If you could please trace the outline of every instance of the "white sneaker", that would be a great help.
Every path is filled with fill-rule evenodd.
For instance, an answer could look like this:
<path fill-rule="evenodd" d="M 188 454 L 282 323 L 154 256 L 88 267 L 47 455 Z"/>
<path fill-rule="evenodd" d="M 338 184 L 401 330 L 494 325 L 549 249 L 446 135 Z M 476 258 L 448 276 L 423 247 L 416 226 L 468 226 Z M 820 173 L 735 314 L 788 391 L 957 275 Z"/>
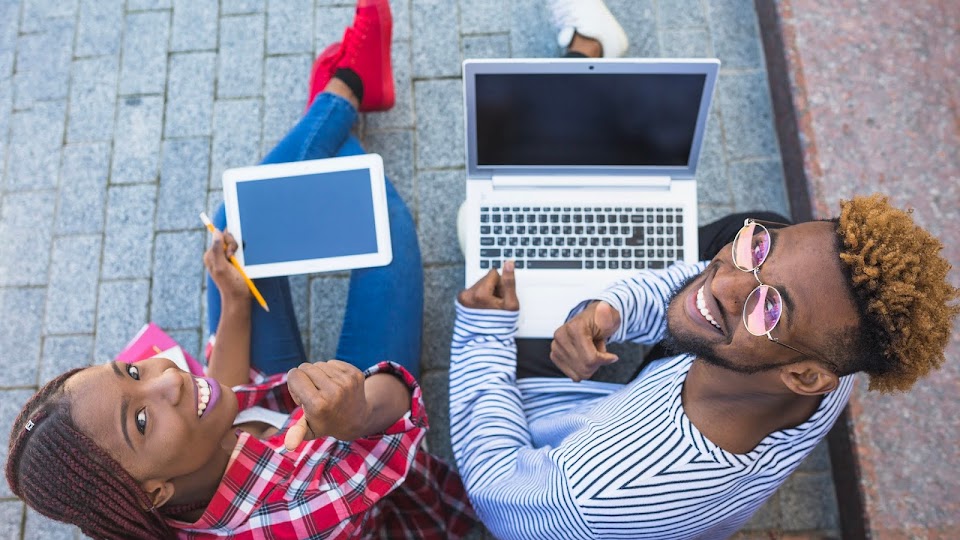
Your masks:
<path fill-rule="evenodd" d="M 467 226 L 466 205 L 464 201 L 458 208 L 457 217 L 457 237 L 459 246 L 461 253 L 465 259 L 466 253 L 466 232 Z"/>
<path fill-rule="evenodd" d="M 606 6 L 603 0 L 547 0 L 553 20 L 559 31 L 558 36 L 558 43 L 564 50 L 571 44 L 575 33 L 599 41 L 602 47 L 603 57 L 620 57 L 624 55 L 628 47 L 628 39 L 623 29 Z"/>

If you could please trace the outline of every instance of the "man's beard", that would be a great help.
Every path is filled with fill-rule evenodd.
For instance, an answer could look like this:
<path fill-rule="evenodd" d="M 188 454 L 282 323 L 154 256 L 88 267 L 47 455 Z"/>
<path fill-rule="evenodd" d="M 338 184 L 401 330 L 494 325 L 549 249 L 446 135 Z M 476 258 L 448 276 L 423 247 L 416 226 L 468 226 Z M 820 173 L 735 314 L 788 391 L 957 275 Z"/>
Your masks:
<path fill-rule="evenodd" d="M 667 326 L 666 333 L 661 343 L 667 351 L 674 355 L 691 354 L 709 364 L 718 367 L 743 374 L 751 374 L 761 372 L 777 366 L 774 365 L 740 365 L 718 355 L 714 350 L 714 344 L 699 335 L 685 335 L 674 330 L 671 326 L 669 316 L 667 318 Z M 679 294 L 685 291 L 688 287 L 700 275 L 694 275 L 689 278 L 673 291 L 667 302 L 666 312 L 669 315 L 670 309 Z"/>

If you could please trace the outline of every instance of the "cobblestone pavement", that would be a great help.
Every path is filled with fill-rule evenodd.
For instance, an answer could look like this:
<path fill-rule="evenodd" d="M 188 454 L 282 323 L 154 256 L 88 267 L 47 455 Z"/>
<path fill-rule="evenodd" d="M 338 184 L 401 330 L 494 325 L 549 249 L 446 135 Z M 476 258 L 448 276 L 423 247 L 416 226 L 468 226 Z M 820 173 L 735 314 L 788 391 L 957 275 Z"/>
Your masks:
<path fill-rule="evenodd" d="M 340 36 L 354 9 L 344 0 L 0 0 L 0 322 L 0 356 L 7 374 L 0 391 L 0 452 L 6 460 L 6 427 L 35 388 L 68 368 L 109 360 L 147 320 L 158 323 L 194 354 L 199 352 L 204 324 L 202 255 L 207 237 L 196 217 L 199 210 L 211 211 L 221 199 L 220 176 L 224 168 L 254 164 L 298 118 L 305 100 L 307 74 L 316 53 Z M 397 105 L 392 111 L 363 117 L 357 130 L 369 151 L 382 153 L 388 173 L 416 216 L 426 270 L 426 304 L 422 379 L 432 419 L 431 449 L 449 457 L 446 379 L 453 296 L 463 284 L 462 260 L 455 238 L 455 211 L 464 194 L 464 149 L 460 65 L 463 58 L 557 56 L 555 38 L 541 0 L 393 0 Z M 701 221 L 705 223 L 730 211 L 761 209 L 789 212 L 753 0 L 606 0 L 630 35 L 632 56 L 717 56 L 723 63 L 699 173 Z M 771 537 L 785 531 L 836 536 L 837 520 L 828 456 L 823 445 L 748 525 L 749 536 Z M 347 288 L 346 274 L 292 277 L 299 320 L 313 360 L 333 355 Z M 74 538 L 79 533 L 26 509 L 0 484 L 0 536 L 7 538 Z"/>

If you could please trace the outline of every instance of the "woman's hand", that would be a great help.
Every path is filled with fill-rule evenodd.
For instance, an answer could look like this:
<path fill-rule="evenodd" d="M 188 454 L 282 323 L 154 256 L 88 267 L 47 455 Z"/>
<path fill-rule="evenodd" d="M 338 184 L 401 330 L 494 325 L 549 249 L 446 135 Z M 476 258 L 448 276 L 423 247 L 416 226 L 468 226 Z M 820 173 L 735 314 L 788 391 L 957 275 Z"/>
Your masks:
<path fill-rule="evenodd" d="M 232 299 L 249 301 L 252 296 L 248 287 L 239 271 L 233 266 L 229 260 L 237 251 L 238 245 L 235 238 L 225 229 L 222 233 L 218 231 L 213 233 L 213 242 L 203 256 L 204 265 L 220 292 L 221 298 L 225 301 Z"/>
<path fill-rule="evenodd" d="M 288 429 L 284 442 L 286 449 L 293 450 L 304 440 L 330 436 L 347 442 L 366 436 L 372 409 L 365 395 L 365 378 L 363 372 L 350 364 L 337 360 L 311 364 L 304 363 L 288 372 L 288 389 L 295 402 L 303 408 L 304 413 L 300 420 Z"/>

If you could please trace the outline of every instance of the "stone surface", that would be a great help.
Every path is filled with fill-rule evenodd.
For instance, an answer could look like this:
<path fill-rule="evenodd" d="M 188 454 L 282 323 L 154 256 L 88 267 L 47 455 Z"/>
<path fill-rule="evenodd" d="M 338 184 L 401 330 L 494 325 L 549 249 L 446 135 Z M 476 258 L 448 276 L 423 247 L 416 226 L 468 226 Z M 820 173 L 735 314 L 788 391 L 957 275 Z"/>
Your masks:
<path fill-rule="evenodd" d="M 419 213 L 418 228 L 422 257 L 425 264 L 438 263 L 463 263 L 463 257 L 458 244 L 456 227 L 457 211 L 461 202 L 465 199 L 464 171 L 454 170 L 452 171 L 422 172 L 417 178 Z"/>
<path fill-rule="evenodd" d="M 77 57 L 103 55 L 118 55 L 121 49 L 121 36 L 123 31 L 124 11 L 124 0 L 81 0 L 77 25 L 77 35 L 74 53 Z"/>
<path fill-rule="evenodd" d="M 201 286 L 204 274 L 202 262 L 202 256 L 206 245 L 203 231 L 160 234 L 156 235 L 152 275 L 150 311 L 150 320 L 165 329 L 179 329 L 196 327 L 200 314 Z"/>
<path fill-rule="evenodd" d="M 3 199 L 3 204 L 0 208 L 0 238 L 5 239 L 0 244 L 0 286 L 30 286 L 47 284 L 51 241 L 52 236 L 55 195 L 53 191 L 36 191 L 29 192 L 6 194 Z"/>
<path fill-rule="evenodd" d="M 169 137 L 211 136 L 212 126 L 216 55 L 213 51 L 170 55 L 170 73 L 168 77 L 164 137 Z"/>
<path fill-rule="evenodd" d="M 162 131 L 163 100 L 160 96 L 124 97 L 118 100 L 111 180 L 112 184 L 155 182 L 158 173 L 160 143 Z"/>
<path fill-rule="evenodd" d="M 149 280 L 102 281 L 98 290 L 97 324 L 93 363 L 97 364 L 112 360 L 147 321 L 147 313 L 149 298 Z"/>
<path fill-rule="evenodd" d="M 378 153 L 382 156 L 386 175 L 416 218 L 418 199 L 415 186 L 414 165 L 413 161 L 414 151 L 414 135 L 411 129 L 387 131 L 368 133 L 364 139 L 364 146 L 367 151 L 373 153 Z"/>
<path fill-rule="evenodd" d="M 110 145 L 105 143 L 82 145 L 69 145 L 64 147 L 61 171 L 62 182 L 59 190 L 56 223 L 56 234 L 100 233 L 103 229 L 106 189 L 110 165 Z"/>
<path fill-rule="evenodd" d="M 247 99 L 245 100 L 218 100 L 214 107 L 214 132 L 212 146 L 212 159 L 209 185 L 210 189 L 219 189 L 222 182 L 222 173 L 226 168 L 254 165 L 258 160 L 261 136 L 262 107 L 260 99 Z"/>
<path fill-rule="evenodd" d="M 143 216 L 153 216 L 156 205 L 156 187 L 152 185 L 139 185 L 137 186 L 119 186 L 109 188 L 101 274 L 101 278 L 109 279 L 141 277 L 147 279 L 150 275 L 150 264 L 154 232 L 153 220 Z"/>
<path fill-rule="evenodd" d="M 462 167 L 464 163 L 464 147 L 462 83 L 458 80 L 428 80 L 415 82 L 414 87 L 415 100 L 418 120 L 417 129 L 417 168 L 430 169 L 452 167 Z"/>
<path fill-rule="evenodd" d="M 310 54 L 267 57 L 265 71 L 263 140 L 280 140 L 293 127 L 303 114 L 307 96 L 307 82 L 313 60 Z"/>
<path fill-rule="evenodd" d="M 92 334 L 58 336 L 48 335 L 44 340 L 40 367 L 37 384 L 42 386 L 57 376 L 71 369 L 90 365 L 93 357 L 93 349 L 94 339 Z M 95 300 L 91 306 L 96 307 Z"/>
<path fill-rule="evenodd" d="M 156 230 L 198 229 L 202 226 L 198 215 L 203 209 L 202 204 L 207 186 L 210 141 L 206 138 L 167 140 L 164 145 L 157 205 Z"/>
<path fill-rule="evenodd" d="M 251 65 L 252 59 L 262 58 L 264 51 L 264 23 L 265 19 L 263 15 L 246 15 L 234 17 L 223 17 L 220 22 L 219 63 L 217 94 L 218 98 L 257 96 L 262 92 L 263 71 L 258 64 Z"/>
<path fill-rule="evenodd" d="M 164 92 L 166 79 L 167 49 L 171 19 L 170 13 L 165 11 L 128 14 L 125 20 L 124 45 L 123 44 L 119 91 L 121 95 L 142 94 L 156 94 Z"/>
<path fill-rule="evenodd" d="M 67 130 L 67 139 L 68 143 L 103 141 L 111 141 L 113 134 L 117 94 L 118 66 L 118 59 L 115 55 L 75 60 L 72 67 L 72 82 L 70 88 L 70 107 Z"/>
<path fill-rule="evenodd" d="M 60 147 L 63 138 L 66 106 L 64 102 L 44 102 L 34 104 L 31 109 L 13 113 L 10 122 L 10 132 L 8 145 L 10 161 L 4 184 L 6 190 L 49 188 L 57 186 L 57 175 L 60 157 Z"/>
<path fill-rule="evenodd" d="M 71 334 L 92 333 L 95 325 L 95 316 L 97 283 L 99 275 L 101 246 L 102 242 L 100 235 L 59 237 L 53 244 L 46 300 L 44 331 L 48 334 Z"/>
<path fill-rule="evenodd" d="M 454 76 L 460 74 L 460 60 L 459 47 L 455 46 L 459 39 L 459 18 L 456 3 L 445 0 L 412 0 L 412 21 L 413 69 L 414 77 L 419 78 Z"/>
<path fill-rule="evenodd" d="M 42 313 L 45 296 L 44 288 L 2 288 L 0 292 L 0 343 L 0 354 L 4 359 L 5 371 L 4 386 L 29 386 L 35 384 L 38 365 L 40 358 L 40 341 L 42 333 L 42 317 L 23 315 Z M 12 425 L 12 420 L 4 425 Z"/>
<path fill-rule="evenodd" d="M 311 19 L 313 4 L 312 0 L 285 0 L 281 2 L 272 1 L 267 4 L 267 23 L 266 48 L 267 54 L 286 54 L 308 52 L 312 53 L 314 45 L 313 29 L 308 25 L 300 24 L 301 19 Z M 271 71 L 267 70 L 268 77 Z"/>
<path fill-rule="evenodd" d="M 217 0 L 174 0 L 173 8 L 170 47 L 170 51 L 185 51 L 208 50 L 216 49 L 217 45 L 218 12 L 219 6 Z"/>

